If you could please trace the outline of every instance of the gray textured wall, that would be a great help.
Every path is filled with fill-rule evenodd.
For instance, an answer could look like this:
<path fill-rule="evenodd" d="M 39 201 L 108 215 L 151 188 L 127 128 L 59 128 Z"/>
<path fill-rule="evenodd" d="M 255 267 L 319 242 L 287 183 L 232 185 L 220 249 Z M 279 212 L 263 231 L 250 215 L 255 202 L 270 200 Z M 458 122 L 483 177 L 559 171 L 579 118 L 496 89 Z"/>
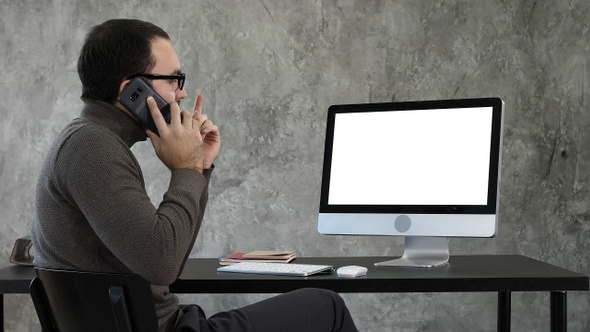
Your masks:
<path fill-rule="evenodd" d="M 223 143 L 211 189 L 211 198 L 205 221 L 192 255 L 196 257 L 212 257 L 235 250 L 294 248 L 300 255 L 401 255 L 402 239 L 379 237 L 331 237 L 319 235 L 316 230 L 326 109 L 330 104 L 400 100 L 498 96 L 506 101 L 505 135 L 500 228 L 496 239 L 451 239 L 452 254 L 518 253 L 590 275 L 590 167 L 589 98 L 590 4 L 587 0 L 461 1 L 424 0 L 404 1 L 151 1 L 0 0 L 0 58 L 0 265 L 6 265 L 14 239 L 28 233 L 34 210 L 33 201 L 36 177 L 48 146 L 64 124 L 80 112 L 80 87 L 75 68 L 79 50 L 89 27 L 114 17 L 140 18 L 154 22 L 169 31 L 188 76 L 187 88 L 192 99 L 197 91 L 206 94 L 205 112 L 220 125 Z M 495 331 L 496 294 L 348 294 L 344 295 L 361 331 Z M 547 331 L 549 306 L 546 293 L 513 294 L 513 331 Z M 39 331 L 28 295 L 6 295 L 6 331 Z M 168 174 L 147 143 L 133 147 L 145 171 L 152 200 L 157 204 L 167 186 Z M 204 295 L 182 297 L 184 302 L 198 302 L 210 313 L 259 300 L 267 295 Z M 574 292 L 569 294 L 569 331 L 590 330 L 590 293 Z M 359 176 L 371 168 L 359 160 Z M 371 137 L 369 128 L 358 137 Z"/>

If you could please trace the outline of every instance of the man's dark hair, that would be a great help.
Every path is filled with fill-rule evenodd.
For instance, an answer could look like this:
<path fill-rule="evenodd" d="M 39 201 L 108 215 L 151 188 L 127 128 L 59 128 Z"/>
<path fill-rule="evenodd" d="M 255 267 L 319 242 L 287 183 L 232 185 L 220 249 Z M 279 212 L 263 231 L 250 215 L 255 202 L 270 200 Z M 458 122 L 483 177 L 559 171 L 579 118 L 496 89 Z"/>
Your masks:
<path fill-rule="evenodd" d="M 166 32 L 152 23 L 131 19 L 113 19 L 105 22 L 92 28 L 86 37 L 85 42 L 81 50 L 78 62 L 78 73 L 83 86 L 82 98 L 101 100 L 113 104 L 117 99 L 120 83 L 132 75 L 149 72 L 155 64 L 151 51 L 151 43 L 154 38 L 161 37 L 170 40 Z"/>

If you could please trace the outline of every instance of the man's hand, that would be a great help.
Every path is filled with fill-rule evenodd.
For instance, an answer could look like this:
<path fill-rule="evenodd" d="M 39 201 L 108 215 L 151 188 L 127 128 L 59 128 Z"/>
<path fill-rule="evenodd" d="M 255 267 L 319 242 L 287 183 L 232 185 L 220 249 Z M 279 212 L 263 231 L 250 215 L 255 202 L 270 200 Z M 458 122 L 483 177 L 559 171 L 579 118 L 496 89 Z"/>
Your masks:
<path fill-rule="evenodd" d="M 220 138 L 219 128 L 210 121 L 207 116 L 201 113 L 204 97 L 201 93 L 196 97 L 194 109 L 193 119 L 198 122 L 198 125 L 203 143 L 204 149 L 204 168 L 210 168 L 212 165 L 219 152 L 221 143 Z"/>
<path fill-rule="evenodd" d="M 156 153 L 160 160 L 171 170 L 182 168 L 189 168 L 194 169 L 202 173 L 203 172 L 205 156 L 202 132 L 200 128 L 203 124 L 196 119 L 191 117 L 190 113 L 185 111 L 181 112 L 178 103 L 174 102 L 170 104 L 171 123 L 167 124 L 156 104 L 152 97 L 148 97 L 147 101 L 151 114 L 160 134 L 159 137 L 148 129 L 147 132 Z"/>

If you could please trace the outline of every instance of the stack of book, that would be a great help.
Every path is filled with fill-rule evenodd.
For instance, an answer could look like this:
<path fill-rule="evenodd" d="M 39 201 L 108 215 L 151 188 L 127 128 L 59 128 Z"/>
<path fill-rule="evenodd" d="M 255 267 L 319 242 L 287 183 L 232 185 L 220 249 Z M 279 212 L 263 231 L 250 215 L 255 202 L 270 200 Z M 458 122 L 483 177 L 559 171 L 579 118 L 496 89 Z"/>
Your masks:
<path fill-rule="evenodd" d="M 288 263 L 295 259 L 296 255 L 294 251 L 255 251 L 247 253 L 241 252 L 235 252 L 231 254 L 224 256 L 220 258 L 220 265 L 230 265 L 241 262 L 257 262 Z"/>

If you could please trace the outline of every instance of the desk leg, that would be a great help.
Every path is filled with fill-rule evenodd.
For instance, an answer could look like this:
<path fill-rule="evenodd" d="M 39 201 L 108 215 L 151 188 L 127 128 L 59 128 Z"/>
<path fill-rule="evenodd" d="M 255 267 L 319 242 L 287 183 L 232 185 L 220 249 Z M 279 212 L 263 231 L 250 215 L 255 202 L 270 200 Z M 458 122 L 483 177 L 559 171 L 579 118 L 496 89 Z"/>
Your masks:
<path fill-rule="evenodd" d="M 498 303 L 497 326 L 497 332 L 510 332 L 511 326 L 511 291 L 499 291 L 498 294 Z"/>
<path fill-rule="evenodd" d="M 552 291 L 550 295 L 550 308 L 551 332 L 567 332 L 567 293 L 564 291 Z"/>
<path fill-rule="evenodd" d="M 0 332 L 4 332 L 4 294 L 0 294 Z"/>

